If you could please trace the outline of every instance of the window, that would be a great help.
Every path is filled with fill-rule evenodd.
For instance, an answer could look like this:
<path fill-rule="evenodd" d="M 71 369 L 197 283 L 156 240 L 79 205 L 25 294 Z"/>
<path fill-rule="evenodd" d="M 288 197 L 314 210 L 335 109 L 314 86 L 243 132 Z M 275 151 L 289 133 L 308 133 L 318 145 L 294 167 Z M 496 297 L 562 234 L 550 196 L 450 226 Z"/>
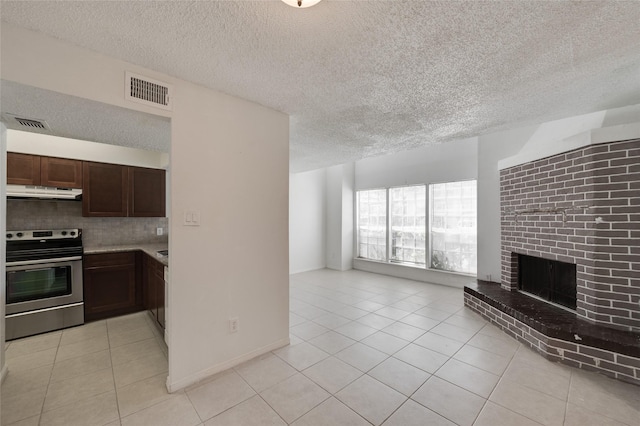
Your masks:
<path fill-rule="evenodd" d="M 426 264 L 426 189 L 425 185 L 394 188 L 389 189 L 391 246 L 390 258 L 391 262 L 398 262 L 420 264 Z"/>
<path fill-rule="evenodd" d="M 386 262 L 408 264 L 435 269 L 470 274 L 477 274 L 477 252 L 476 207 L 477 203 L 476 180 L 429 185 L 429 196 L 427 200 L 427 185 L 419 185 L 382 189 L 358 191 L 356 200 L 357 236 L 357 254 L 359 258 Z M 429 214 L 429 229 L 427 234 L 427 210 Z"/>
<path fill-rule="evenodd" d="M 375 260 L 386 260 L 387 256 L 386 234 L 387 208 L 387 202 L 386 189 L 380 189 L 378 190 L 359 191 L 357 194 L 357 218 L 358 222 L 357 227 L 358 256 L 363 258 Z"/>
<path fill-rule="evenodd" d="M 476 206 L 477 202 L 476 180 L 471 181 L 453 182 L 430 185 L 430 228 L 431 268 L 473 274 L 477 273 L 477 254 L 476 250 L 477 236 L 476 224 L 477 220 Z"/>

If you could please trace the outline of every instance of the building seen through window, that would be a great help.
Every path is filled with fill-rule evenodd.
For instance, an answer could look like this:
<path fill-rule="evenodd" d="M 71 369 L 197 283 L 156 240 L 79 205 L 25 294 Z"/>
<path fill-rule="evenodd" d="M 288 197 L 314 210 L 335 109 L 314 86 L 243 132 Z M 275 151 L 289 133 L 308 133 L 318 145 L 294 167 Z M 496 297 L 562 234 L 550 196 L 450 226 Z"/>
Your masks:
<path fill-rule="evenodd" d="M 357 213 L 358 223 L 357 228 L 358 250 L 359 257 L 375 260 L 386 260 L 386 229 L 387 207 L 386 189 L 362 191 L 357 192 Z"/>
<path fill-rule="evenodd" d="M 477 270 L 477 199 L 476 180 L 468 181 L 443 183 L 430 185 L 430 238 L 431 258 L 430 267 L 436 269 L 476 274 Z"/>
<path fill-rule="evenodd" d="M 476 274 L 477 268 L 477 193 L 475 180 L 443 183 L 429 185 L 428 190 L 426 185 L 418 185 L 390 188 L 358 191 L 356 196 L 357 222 L 357 256 L 360 258 L 385 262 L 406 264 L 434 269 L 472 274 Z"/>
<path fill-rule="evenodd" d="M 391 246 L 390 261 L 397 262 L 413 263 L 422 265 L 426 263 L 426 186 L 413 186 L 393 188 L 389 189 L 390 210 Z"/>

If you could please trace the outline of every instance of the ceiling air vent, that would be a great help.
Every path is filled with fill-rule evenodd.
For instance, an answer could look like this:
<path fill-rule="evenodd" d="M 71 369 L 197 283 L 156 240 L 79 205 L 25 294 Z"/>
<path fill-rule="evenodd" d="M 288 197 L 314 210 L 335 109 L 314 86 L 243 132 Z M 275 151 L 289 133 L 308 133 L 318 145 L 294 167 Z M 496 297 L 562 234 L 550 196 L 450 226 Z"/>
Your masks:
<path fill-rule="evenodd" d="M 172 110 L 171 99 L 172 86 L 166 83 L 131 73 L 125 72 L 125 99 L 135 102 L 168 110 Z"/>
<path fill-rule="evenodd" d="M 6 122 L 13 124 L 14 125 L 9 127 L 16 129 L 21 128 L 25 130 L 35 131 L 42 130 L 50 130 L 50 128 L 46 121 L 40 119 L 30 118 L 9 113 L 5 113 L 4 116 Z"/>

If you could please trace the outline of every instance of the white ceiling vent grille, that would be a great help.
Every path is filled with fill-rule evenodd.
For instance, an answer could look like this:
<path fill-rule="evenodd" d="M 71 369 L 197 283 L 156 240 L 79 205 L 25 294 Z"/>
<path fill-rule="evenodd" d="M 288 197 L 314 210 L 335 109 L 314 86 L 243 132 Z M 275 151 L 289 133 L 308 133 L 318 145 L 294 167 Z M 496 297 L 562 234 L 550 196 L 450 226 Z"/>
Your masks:
<path fill-rule="evenodd" d="M 168 110 L 172 110 L 171 98 L 172 94 L 172 86 L 166 83 L 128 72 L 125 72 L 125 99 L 135 102 Z"/>
<path fill-rule="evenodd" d="M 12 128 L 22 128 L 29 131 L 50 130 L 49 126 L 45 120 L 30 118 L 9 113 L 3 114 L 6 122 L 13 124 Z"/>

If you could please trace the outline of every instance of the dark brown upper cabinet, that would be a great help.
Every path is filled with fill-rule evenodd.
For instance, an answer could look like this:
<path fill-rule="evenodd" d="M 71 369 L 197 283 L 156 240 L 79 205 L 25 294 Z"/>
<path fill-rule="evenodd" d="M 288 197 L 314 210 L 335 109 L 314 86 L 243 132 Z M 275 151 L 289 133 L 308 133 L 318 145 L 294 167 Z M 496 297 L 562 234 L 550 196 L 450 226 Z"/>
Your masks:
<path fill-rule="evenodd" d="M 7 184 L 29 185 L 44 186 L 64 188 L 82 188 L 82 161 L 67 159 L 34 155 L 7 152 Z"/>
<path fill-rule="evenodd" d="M 135 217 L 165 217 L 166 198 L 165 170 L 134 167 L 129 167 L 129 205 L 128 216 Z"/>
<path fill-rule="evenodd" d="M 79 160 L 75 160 L 50 157 L 41 157 L 41 185 L 62 188 L 82 188 L 83 168 L 83 162 Z"/>
<path fill-rule="evenodd" d="M 41 157 L 36 155 L 32 155 L 7 152 L 7 184 L 26 185 L 41 185 L 41 175 L 40 171 L 41 167 Z"/>
<path fill-rule="evenodd" d="M 82 200 L 83 216 L 94 217 L 126 217 L 128 206 L 128 170 L 126 166 L 102 163 L 84 162 L 83 167 L 83 195 Z"/>
<path fill-rule="evenodd" d="M 104 217 L 165 217 L 165 191 L 166 187 L 164 170 L 125 166 L 101 163 L 84 162 L 83 171 L 83 216 Z"/>

